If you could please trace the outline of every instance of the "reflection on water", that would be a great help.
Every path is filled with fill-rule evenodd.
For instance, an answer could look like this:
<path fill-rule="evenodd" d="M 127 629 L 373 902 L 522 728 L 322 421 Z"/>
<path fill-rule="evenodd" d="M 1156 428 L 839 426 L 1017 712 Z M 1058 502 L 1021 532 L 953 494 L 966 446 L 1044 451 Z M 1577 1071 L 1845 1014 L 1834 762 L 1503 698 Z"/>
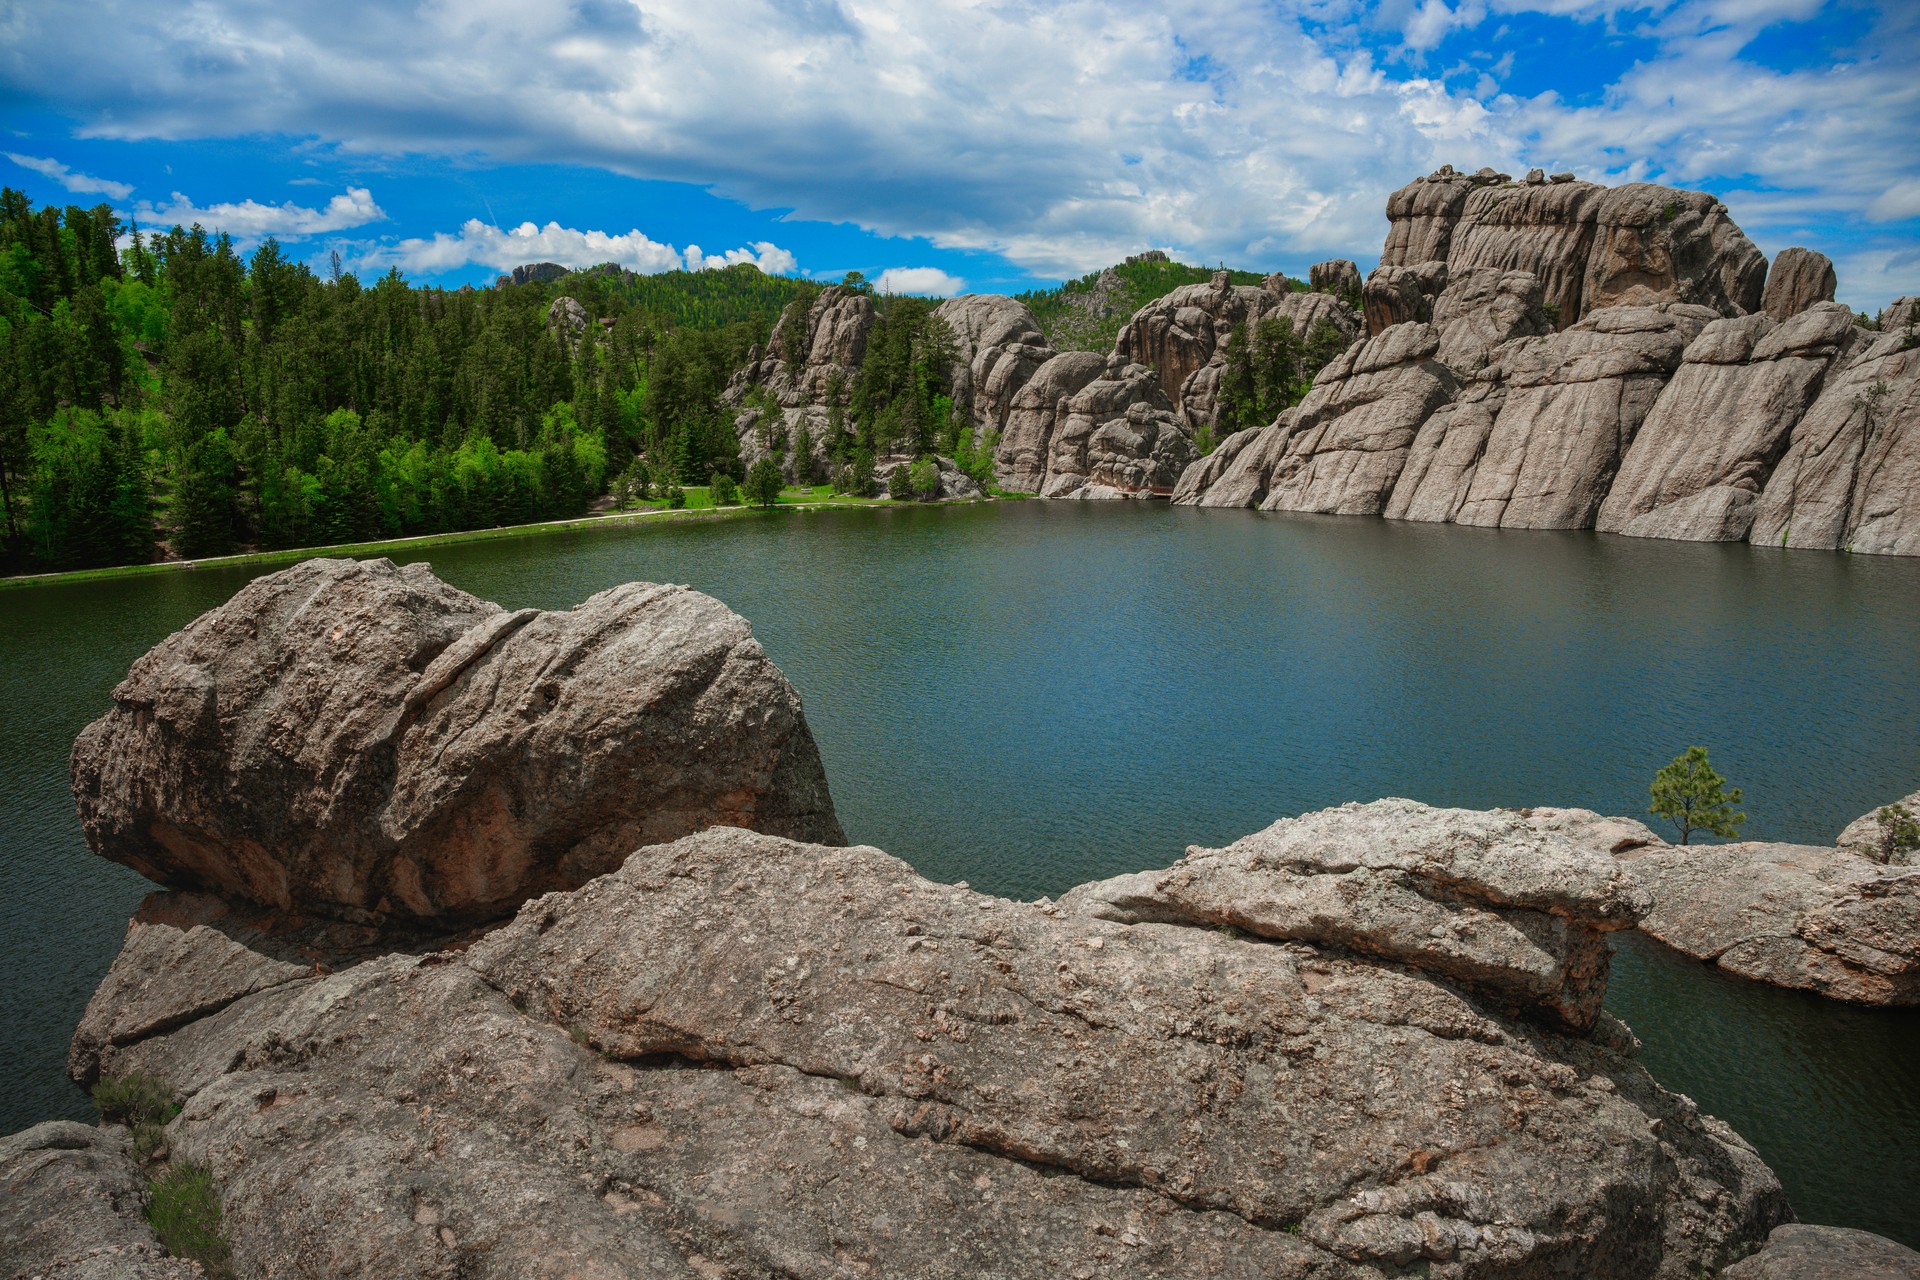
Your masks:
<path fill-rule="evenodd" d="M 1761 549 L 1141 506 L 1034 502 L 963 508 L 847 511 L 469 544 L 423 553 L 450 582 L 509 606 L 561 607 L 632 578 L 688 582 L 739 609 L 803 694 L 849 836 L 909 859 L 926 875 L 1021 897 L 1174 860 L 1189 843 L 1221 844 L 1293 812 L 1390 794 L 1466 806 L 1557 804 L 1638 813 L 1654 768 L 1695 742 L 1746 792 L 1751 836 L 1823 843 L 1859 812 L 1920 786 L 1920 562 Z M 61 1075 L 66 1038 L 113 952 L 145 882 L 85 854 L 65 788 L 67 748 L 135 656 L 246 581 L 237 569 L 0 593 L 0 986 L 13 1017 L 0 1023 L 0 1131 L 86 1108 Z M 1920 1014 L 1869 1013 L 1730 980 L 1648 944 L 1623 954 L 1608 1003 L 1640 1033 L 1650 1069 L 1743 1132 L 1781 1174 L 1801 1215 L 1920 1240 Z"/>

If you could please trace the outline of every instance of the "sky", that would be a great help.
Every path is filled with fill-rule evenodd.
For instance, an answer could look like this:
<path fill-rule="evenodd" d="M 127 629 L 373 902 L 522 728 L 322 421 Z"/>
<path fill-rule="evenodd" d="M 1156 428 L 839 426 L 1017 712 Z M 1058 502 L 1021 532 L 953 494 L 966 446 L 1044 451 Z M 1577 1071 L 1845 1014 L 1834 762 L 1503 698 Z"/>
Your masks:
<path fill-rule="evenodd" d="M 0 0 L 0 181 L 42 202 L 108 204 L 144 227 L 199 224 L 231 233 L 244 250 L 273 234 L 291 255 L 322 267 L 334 251 L 362 276 L 395 268 L 419 284 L 484 283 L 520 262 L 619 263 L 642 272 L 752 261 L 765 270 L 831 280 L 857 269 L 889 290 L 939 295 L 1040 288 L 1157 247 L 1184 261 L 1299 274 L 1327 257 L 1377 264 L 1389 191 L 1436 168 L 1569 171 L 1598 182 L 1655 181 L 1714 192 L 1768 256 L 1797 243 L 1835 259 L 1842 301 L 1869 311 L 1920 289 L 1920 3 L 1792 0 L 1300 0 L 1131 3 L 1126 0 L 573 0 Z"/>

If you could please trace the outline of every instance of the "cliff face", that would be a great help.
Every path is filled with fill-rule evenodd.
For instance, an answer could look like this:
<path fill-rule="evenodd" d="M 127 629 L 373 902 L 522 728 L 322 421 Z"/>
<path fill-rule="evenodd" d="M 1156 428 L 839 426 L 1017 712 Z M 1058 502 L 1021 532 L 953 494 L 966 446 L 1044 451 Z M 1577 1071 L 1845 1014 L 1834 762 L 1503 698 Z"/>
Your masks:
<path fill-rule="evenodd" d="M 1182 476 L 1173 500 L 1185 504 L 1354 513 L 1505 528 L 1590 528 L 1630 535 L 1920 555 L 1920 349 L 1904 299 L 1884 313 L 1885 333 L 1863 330 L 1833 297 L 1831 263 L 1805 250 L 1784 251 L 1772 270 L 1711 197 L 1642 184 L 1613 189 L 1535 174 L 1517 185 L 1490 171 L 1465 176 L 1446 169 L 1394 193 L 1384 259 L 1362 290 L 1371 339 L 1322 371 L 1306 401 L 1264 429 L 1233 438 Z"/>

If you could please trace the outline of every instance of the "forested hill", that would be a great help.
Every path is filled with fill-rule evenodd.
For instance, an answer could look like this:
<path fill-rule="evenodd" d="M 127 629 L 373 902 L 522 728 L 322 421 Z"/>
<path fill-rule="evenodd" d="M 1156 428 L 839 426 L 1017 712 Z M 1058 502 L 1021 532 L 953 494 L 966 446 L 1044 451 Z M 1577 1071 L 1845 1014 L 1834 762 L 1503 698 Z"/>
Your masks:
<path fill-rule="evenodd" d="M 1151 251 L 1047 290 L 1035 290 L 1015 296 L 1029 308 L 1053 344 L 1060 350 L 1110 351 L 1121 328 L 1138 309 L 1183 285 L 1209 282 L 1216 269 L 1171 261 L 1164 252 Z M 1264 277 L 1258 273 L 1236 270 L 1229 273 L 1233 285 L 1259 285 Z"/>
<path fill-rule="evenodd" d="M 752 343 L 764 341 L 782 307 L 808 285 L 745 267 L 647 277 L 593 273 L 490 290 L 415 288 L 394 272 L 367 283 L 348 273 L 328 278 L 288 259 L 272 239 L 243 258 L 226 236 L 181 228 L 115 245 L 123 230 L 109 208 L 38 208 L 11 189 L 0 194 L 0 551 L 7 572 L 145 562 L 163 550 L 194 558 L 250 546 L 289 547 L 485 526 L 577 514 L 638 451 L 686 477 L 737 466 L 737 440 L 717 398 Z M 565 292 L 585 305 L 589 322 L 577 338 L 547 322 L 550 302 Z"/>

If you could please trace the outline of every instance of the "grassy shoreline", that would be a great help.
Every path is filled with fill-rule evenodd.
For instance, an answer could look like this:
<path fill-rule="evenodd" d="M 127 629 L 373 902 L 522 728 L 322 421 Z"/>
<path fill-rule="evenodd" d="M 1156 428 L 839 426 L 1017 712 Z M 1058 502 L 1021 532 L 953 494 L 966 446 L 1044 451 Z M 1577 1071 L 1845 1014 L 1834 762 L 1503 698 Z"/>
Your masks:
<path fill-rule="evenodd" d="M 816 511 L 893 505 L 885 499 L 803 497 L 795 492 L 770 509 L 744 505 L 719 507 L 691 502 L 684 508 L 663 508 L 579 517 L 561 520 L 343 544 L 251 552 L 192 560 L 177 560 L 40 574 L 0 577 L 0 591 L 212 568 L 259 565 L 289 564 L 320 556 L 369 556 L 436 546 L 547 533 L 632 526 L 644 522 L 677 523 L 688 521 L 738 519 L 765 511 Z M 996 500 L 988 497 L 956 500 L 936 505 Z M 690 500 L 696 491 L 688 489 Z"/>

